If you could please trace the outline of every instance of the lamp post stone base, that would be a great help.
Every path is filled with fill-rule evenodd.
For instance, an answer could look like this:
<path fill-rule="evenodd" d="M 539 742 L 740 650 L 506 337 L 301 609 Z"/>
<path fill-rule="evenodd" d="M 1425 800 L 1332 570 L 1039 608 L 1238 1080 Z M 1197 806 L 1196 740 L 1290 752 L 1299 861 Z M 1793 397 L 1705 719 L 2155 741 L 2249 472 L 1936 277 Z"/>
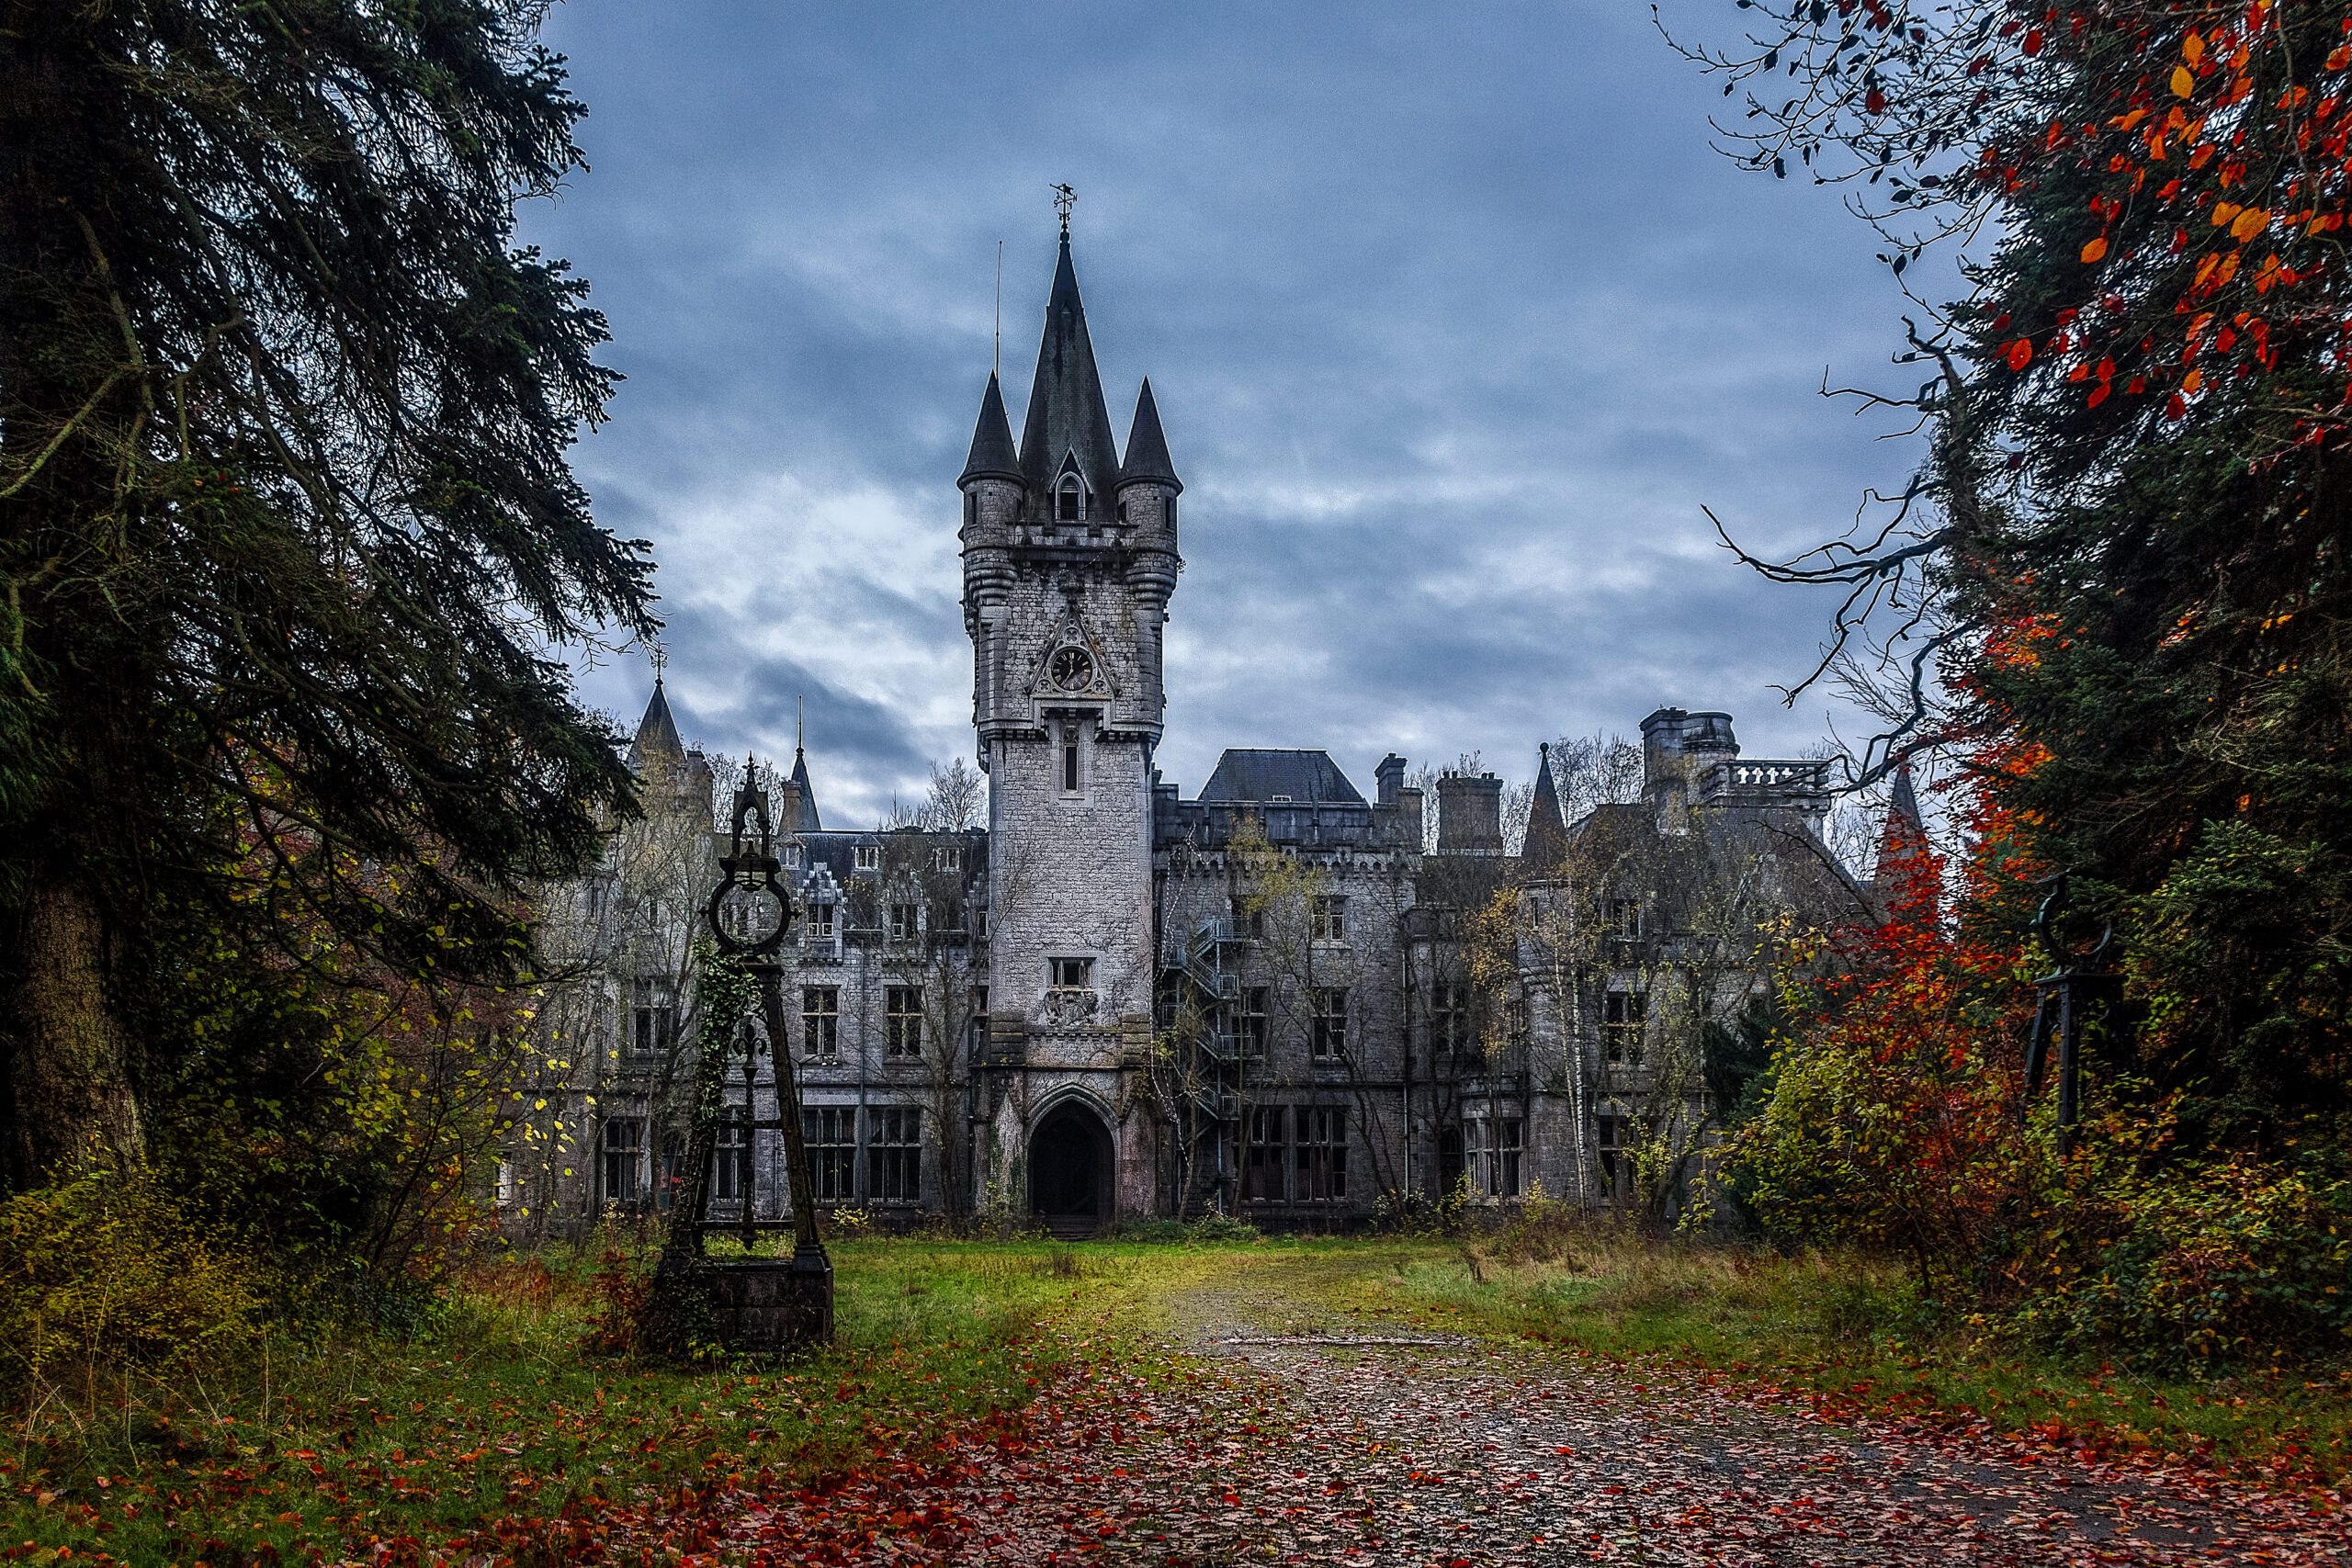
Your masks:
<path fill-rule="evenodd" d="M 821 1245 L 801 1247 L 791 1258 L 705 1260 L 696 1267 L 709 1288 L 711 1338 L 725 1348 L 741 1352 L 768 1352 L 830 1345 L 833 1327 L 832 1269 Z"/>

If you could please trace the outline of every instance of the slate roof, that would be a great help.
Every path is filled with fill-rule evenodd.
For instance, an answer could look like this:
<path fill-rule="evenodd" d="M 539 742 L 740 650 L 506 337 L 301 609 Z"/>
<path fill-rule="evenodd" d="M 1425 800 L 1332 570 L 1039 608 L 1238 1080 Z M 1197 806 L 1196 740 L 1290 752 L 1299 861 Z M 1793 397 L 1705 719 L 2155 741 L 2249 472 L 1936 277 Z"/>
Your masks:
<path fill-rule="evenodd" d="M 1181 493 L 1183 487 L 1174 472 L 1148 377 L 1142 384 L 1126 446 L 1121 482 L 1146 480 L 1165 483 Z"/>
<path fill-rule="evenodd" d="M 1548 871 L 1556 867 L 1566 852 L 1567 837 L 1556 789 L 1549 765 L 1548 742 L 1540 748 L 1541 760 L 1521 860 L 1531 868 Z"/>
<path fill-rule="evenodd" d="M 658 676 L 651 696 L 638 728 L 630 749 L 629 761 L 632 768 L 639 767 L 646 757 L 657 753 L 674 759 L 684 759 L 684 748 L 665 695 L 662 680 Z"/>
<path fill-rule="evenodd" d="M 821 824 L 805 760 L 805 751 L 797 745 L 795 763 L 788 781 L 798 787 L 799 807 L 797 821 L 789 829 L 793 832 L 805 835 L 821 831 Z"/>
<path fill-rule="evenodd" d="M 1065 230 L 1028 401 L 1020 453 L 1021 468 L 1033 504 L 1042 503 L 1060 472 L 1066 454 L 1074 454 L 1092 493 L 1107 501 L 1120 475 L 1118 459 Z"/>
<path fill-rule="evenodd" d="M 1364 798 L 1323 750 L 1227 749 L 1197 797 L 1204 801 L 1265 802 L 1280 795 L 1293 801 L 1365 805 Z"/>
<path fill-rule="evenodd" d="M 998 377 L 992 370 L 987 386 L 966 467 L 958 480 L 959 486 L 978 477 L 1001 478 L 1017 481 L 1023 479 L 1020 458 L 1014 446 Z"/>

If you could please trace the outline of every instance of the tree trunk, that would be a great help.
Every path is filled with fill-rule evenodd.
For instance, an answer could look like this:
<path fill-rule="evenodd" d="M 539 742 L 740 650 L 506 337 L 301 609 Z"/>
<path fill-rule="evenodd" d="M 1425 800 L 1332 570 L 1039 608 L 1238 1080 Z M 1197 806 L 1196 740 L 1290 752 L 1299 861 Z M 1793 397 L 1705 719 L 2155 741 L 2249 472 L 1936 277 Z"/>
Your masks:
<path fill-rule="evenodd" d="M 125 1168 L 145 1158 L 142 1116 L 130 1079 L 126 1035 L 106 995 L 103 919 L 88 896 L 67 881 L 36 872 L 22 910 L 24 980 L 19 992 L 13 1071 L 17 1146 L 11 1153 L 20 1177 L 36 1182 L 51 1179 L 94 1162 Z"/>

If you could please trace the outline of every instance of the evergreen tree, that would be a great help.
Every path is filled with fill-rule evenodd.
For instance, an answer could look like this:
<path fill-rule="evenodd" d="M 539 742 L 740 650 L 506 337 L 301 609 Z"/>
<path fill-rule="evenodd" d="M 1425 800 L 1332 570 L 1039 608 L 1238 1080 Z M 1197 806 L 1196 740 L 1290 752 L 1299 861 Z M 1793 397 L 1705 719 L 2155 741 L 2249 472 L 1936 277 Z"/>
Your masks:
<path fill-rule="evenodd" d="M 564 456 L 581 423 L 598 418 L 613 378 L 591 357 L 605 330 L 562 265 L 512 245 L 513 203 L 548 191 L 580 161 L 561 62 L 534 41 L 541 6 L 520 0 L 271 0 L 234 6 L 185 0 L 70 6 L 9 0 L 0 51 L 0 931 L 14 1176 L 35 1178 L 98 1141 L 119 1160 L 142 1152 L 141 1084 L 168 1080 L 188 921 L 215 924 L 221 952 L 299 965 L 333 952 L 400 976 L 497 979 L 524 966 L 511 890 L 580 865 L 628 784 L 605 728 L 577 706 L 555 649 L 608 628 L 650 635 L 649 559 L 594 524 Z"/>
<path fill-rule="evenodd" d="M 2352 431 L 2352 276 L 2346 257 L 2352 20 L 2341 0 L 2114 0 L 2066 6 L 1979 0 L 1942 8 L 1902 0 L 1736 0 L 1757 21 L 1741 47 L 1690 51 L 1746 93 L 1749 117 L 1730 128 L 1752 165 L 1852 186 L 1898 276 L 1939 238 L 1990 238 L 1990 260 L 1968 269 L 1971 298 L 1936 310 L 1905 355 L 1937 373 L 1908 402 L 1930 421 L 1933 455 L 1885 533 L 1762 568 L 1781 580 L 1847 584 L 1840 644 L 1873 606 L 1898 605 L 1912 673 L 1940 666 L 1958 703 L 1939 715 L 1924 693 L 1868 760 L 1874 776 L 1925 739 L 1998 737 L 1988 782 L 2038 869 L 2074 873 L 2075 902 L 2116 921 L 2145 1017 L 2139 1063 L 2157 1086 L 2197 1092 L 2196 1121 L 2213 1139 L 2285 1146 L 2294 1122 L 2314 1115 L 2352 1141 L 2352 671 L 2347 670 L 2347 433 Z M 2017 883 L 1999 893 L 1977 914 L 2021 921 L 2030 905 Z"/>

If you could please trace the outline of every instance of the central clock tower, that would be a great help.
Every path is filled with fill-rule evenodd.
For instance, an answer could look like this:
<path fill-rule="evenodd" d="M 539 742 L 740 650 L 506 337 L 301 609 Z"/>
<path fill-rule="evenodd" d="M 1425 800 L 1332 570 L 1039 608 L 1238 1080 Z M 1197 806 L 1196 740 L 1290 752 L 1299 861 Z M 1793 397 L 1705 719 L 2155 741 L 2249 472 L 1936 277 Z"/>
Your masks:
<path fill-rule="evenodd" d="M 965 620 L 975 655 L 975 716 L 980 765 L 989 777 L 988 1105 L 993 1130 L 982 1179 L 1051 1218 L 1049 1202 L 1078 1203 L 1080 1167 L 1092 1170 L 1098 1222 L 1149 1209 L 1154 1172 L 1147 1118 L 1122 1116 L 1124 1081 L 1150 1047 L 1156 970 L 1151 912 L 1152 773 L 1163 718 L 1163 631 L 1178 570 L 1176 505 L 1180 491 L 1148 380 L 1143 384 L 1122 459 L 1104 403 L 1065 226 L 1020 446 L 1016 449 L 998 379 L 989 378 L 961 489 Z"/>

